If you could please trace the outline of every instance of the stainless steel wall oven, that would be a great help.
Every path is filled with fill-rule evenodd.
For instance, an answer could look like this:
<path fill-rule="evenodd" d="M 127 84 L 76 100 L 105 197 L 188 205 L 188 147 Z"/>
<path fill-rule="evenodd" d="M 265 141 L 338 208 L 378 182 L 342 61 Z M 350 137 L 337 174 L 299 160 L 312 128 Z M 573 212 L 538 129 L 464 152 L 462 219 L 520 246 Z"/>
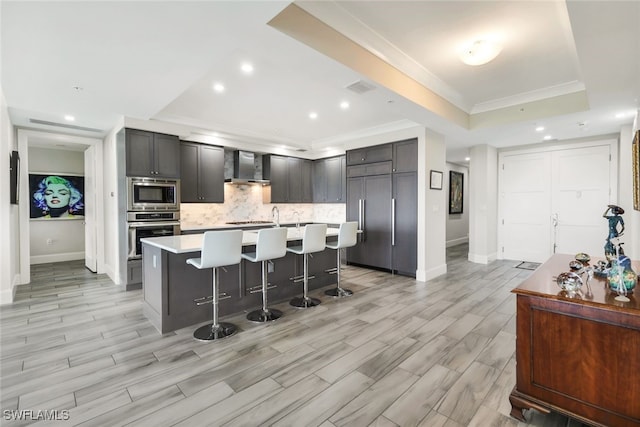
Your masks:
<path fill-rule="evenodd" d="M 142 258 L 142 249 L 140 239 L 145 238 L 179 235 L 180 231 L 179 212 L 128 212 L 127 217 L 128 239 L 128 250 L 127 259 L 132 260 Z"/>

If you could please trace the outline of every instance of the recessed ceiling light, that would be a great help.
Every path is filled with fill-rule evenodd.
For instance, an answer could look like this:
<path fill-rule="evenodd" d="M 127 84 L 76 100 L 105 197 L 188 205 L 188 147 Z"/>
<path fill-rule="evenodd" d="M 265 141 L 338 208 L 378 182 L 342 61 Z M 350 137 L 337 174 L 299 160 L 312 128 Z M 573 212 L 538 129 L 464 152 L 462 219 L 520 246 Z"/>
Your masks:
<path fill-rule="evenodd" d="M 251 74 L 254 70 L 253 65 L 250 63 L 246 62 L 241 65 L 241 69 L 243 73 L 247 74 Z"/>
<path fill-rule="evenodd" d="M 552 138 L 552 136 L 550 135 L 545 135 L 543 139 L 546 140 L 551 140 Z"/>
<path fill-rule="evenodd" d="M 471 160 L 471 158 L 469 157 L 465 157 L 465 159 L 463 160 L 467 161 L 467 162 Z"/>
<path fill-rule="evenodd" d="M 541 132 L 545 130 L 545 127 L 543 126 L 537 126 L 535 129 L 536 132 Z"/>
<path fill-rule="evenodd" d="M 314 120 L 317 119 L 318 115 L 316 112 L 310 112 L 309 114 L 309 118 Z"/>
<path fill-rule="evenodd" d="M 496 42 L 488 39 L 478 39 L 480 40 L 475 40 L 469 43 L 462 48 L 459 55 L 463 63 L 470 65 L 483 65 L 495 59 L 502 50 L 502 46 Z"/>
<path fill-rule="evenodd" d="M 213 90 L 219 93 L 221 93 L 225 91 L 225 88 L 223 84 L 219 83 L 215 83 L 213 86 Z"/>
<path fill-rule="evenodd" d="M 350 105 L 349 102 L 345 101 L 342 101 L 340 104 L 340 108 L 344 110 L 349 109 Z"/>
<path fill-rule="evenodd" d="M 65 120 L 70 121 L 75 121 L 75 117 L 71 115 L 65 115 L 64 118 Z"/>

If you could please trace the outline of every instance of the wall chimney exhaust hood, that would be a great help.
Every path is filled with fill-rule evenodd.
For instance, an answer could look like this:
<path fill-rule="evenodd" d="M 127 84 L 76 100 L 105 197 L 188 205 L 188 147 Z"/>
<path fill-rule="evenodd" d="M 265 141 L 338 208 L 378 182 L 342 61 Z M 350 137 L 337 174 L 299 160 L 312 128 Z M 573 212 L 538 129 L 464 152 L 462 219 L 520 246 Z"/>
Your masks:
<path fill-rule="evenodd" d="M 262 179 L 262 175 L 256 169 L 255 161 L 256 155 L 252 152 L 238 150 L 233 152 L 233 177 L 231 178 L 225 179 L 225 182 L 238 185 L 247 184 L 251 184 L 268 185 L 271 181 Z"/>

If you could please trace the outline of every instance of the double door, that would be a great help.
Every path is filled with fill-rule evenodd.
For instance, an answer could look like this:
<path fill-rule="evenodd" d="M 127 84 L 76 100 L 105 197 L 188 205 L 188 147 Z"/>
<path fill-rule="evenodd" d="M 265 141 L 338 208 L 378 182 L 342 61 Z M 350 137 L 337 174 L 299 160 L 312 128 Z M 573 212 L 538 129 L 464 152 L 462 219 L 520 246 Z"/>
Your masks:
<path fill-rule="evenodd" d="M 615 168 L 611 162 L 612 147 L 609 143 L 588 147 L 557 149 L 553 151 L 509 154 L 502 157 L 499 173 L 500 197 L 500 216 L 499 233 L 501 244 L 501 258 L 508 259 L 542 262 L 554 253 L 566 253 L 573 254 L 581 252 L 602 256 L 607 235 L 607 222 L 602 216 L 611 200 L 615 200 Z"/>

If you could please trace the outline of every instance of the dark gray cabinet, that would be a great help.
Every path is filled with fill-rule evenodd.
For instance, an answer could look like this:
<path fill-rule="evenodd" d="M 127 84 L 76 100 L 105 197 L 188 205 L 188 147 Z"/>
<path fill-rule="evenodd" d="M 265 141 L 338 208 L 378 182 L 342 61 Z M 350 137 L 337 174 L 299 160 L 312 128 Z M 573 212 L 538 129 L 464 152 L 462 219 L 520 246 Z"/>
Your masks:
<path fill-rule="evenodd" d="M 346 200 L 346 156 L 340 156 L 315 160 L 313 166 L 313 201 L 317 203 L 344 203 Z"/>
<path fill-rule="evenodd" d="M 263 198 L 265 203 L 310 203 L 313 201 L 312 180 L 312 161 L 299 158 L 273 155 L 265 155 L 263 158 L 263 177 L 270 180 L 269 190 L 263 193 Z"/>
<path fill-rule="evenodd" d="M 392 266 L 391 249 L 391 211 L 392 185 L 391 174 L 347 178 L 347 184 L 348 199 L 347 204 L 347 221 L 358 221 L 361 232 L 357 245 L 347 250 L 347 261 L 353 263 L 390 270 Z"/>
<path fill-rule="evenodd" d="M 347 262 L 388 270 L 406 275 L 415 276 L 417 264 L 417 140 L 413 139 L 390 144 L 347 152 L 347 221 L 358 221 L 361 232 L 356 246 L 347 250 Z"/>
<path fill-rule="evenodd" d="M 395 173 L 391 176 L 393 180 L 392 185 L 393 190 L 392 205 L 392 270 L 397 273 L 411 276 L 415 276 L 417 268 L 417 197 L 418 191 L 417 172 L 405 172 L 403 173 Z"/>
<path fill-rule="evenodd" d="M 347 157 L 347 165 L 353 165 L 386 161 L 392 160 L 393 153 L 392 144 L 384 144 L 380 145 L 353 150 L 348 151 L 346 155 Z"/>
<path fill-rule="evenodd" d="M 180 145 L 178 136 L 160 134 L 146 131 L 131 129 L 125 129 L 125 136 L 126 166 L 126 176 L 170 178 L 180 178 Z"/>
<path fill-rule="evenodd" d="M 224 202 L 224 148 L 209 145 L 186 142 L 181 142 L 181 168 L 182 172 L 181 187 L 181 203 L 220 203 Z"/>
<path fill-rule="evenodd" d="M 411 139 L 404 141 L 396 142 L 392 144 L 393 154 L 393 173 L 412 172 L 418 171 L 418 160 L 417 139 Z"/>

